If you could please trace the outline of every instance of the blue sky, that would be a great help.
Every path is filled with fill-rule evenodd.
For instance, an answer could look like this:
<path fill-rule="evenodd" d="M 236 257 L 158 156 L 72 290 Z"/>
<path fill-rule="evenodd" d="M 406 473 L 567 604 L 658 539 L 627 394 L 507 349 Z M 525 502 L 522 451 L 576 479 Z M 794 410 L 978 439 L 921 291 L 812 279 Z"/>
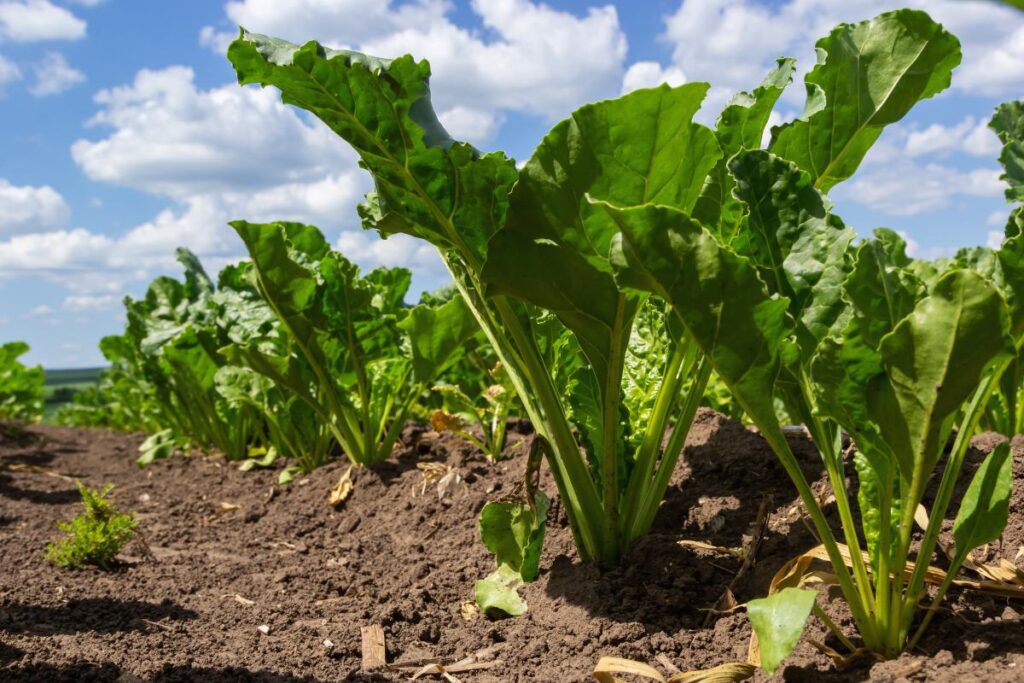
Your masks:
<path fill-rule="evenodd" d="M 839 21 L 857 21 L 902 5 L 878 0 L 657 0 L 646 2 L 491 0 L 290 0 L 135 2 L 124 0 L 0 0 L 0 239 L 0 341 L 23 338 L 34 348 L 27 359 L 53 368 L 101 364 L 97 340 L 123 327 L 122 296 L 140 296 L 154 275 L 177 272 L 173 248 L 185 245 L 198 253 L 212 272 L 241 255 L 241 245 L 224 222 L 233 218 L 302 220 L 318 224 L 338 247 L 364 265 L 404 265 L 413 269 L 417 288 L 433 288 L 446 278 L 430 249 L 409 239 L 382 240 L 359 229 L 353 208 L 370 185 L 349 151 L 314 120 L 281 105 L 275 92 L 238 87 L 222 51 L 240 23 L 255 31 L 368 51 L 384 56 L 407 52 L 432 60 L 434 102 L 452 133 L 484 149 L 501 148 L 523 160 L 548 128 L 580 104 L 660 82 L 709 81 L 713 86 L 701 115 L 708 123 L 734 91 L 754 87 L 777 55 L 796 56 L 805 69 L 813 63 L 813 42 Z M 1024 94 L 1024 14 L 989 3 L 963 0 L 913 0 L 961 38 L 966 56 L 949 91 L 918 106 L 908 118 L 886 132 L 855 178 L 832 193 L 841 216 L 865 235 L 878 225 L 902 230 L 922 257 L 948 254 L 960 245 L 985 244 L 999 234 L 1007 213 L 995 161 L 998 144 L 984 126 L 995 104 Z M 794 82 L 774 114 L 777 123 L 800 112 L 803 88 Z"/>

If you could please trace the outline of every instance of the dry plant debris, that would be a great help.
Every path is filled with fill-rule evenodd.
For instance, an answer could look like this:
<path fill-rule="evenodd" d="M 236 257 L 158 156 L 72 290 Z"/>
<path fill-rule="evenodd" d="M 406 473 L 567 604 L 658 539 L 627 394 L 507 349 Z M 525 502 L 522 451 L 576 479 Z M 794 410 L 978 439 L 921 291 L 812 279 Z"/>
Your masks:
<path fill-rule="evenodd" d="M 361 627 L 362 659 L 362 670 L 369 671 L 382 668 L 387 666 L 386 655 L 386 643 L 383 628 L 378 624 Z"/>
<path fill-rule="evenodd" d="M 336 484 L 330 489 L 327 501 L 330 505 L 336 507 L 342 504 L 351 494 L 353 487 L 352 472 L 354 467 L 350 466 L 341 476 Z"/>
<path fill-rule="evenodd" d="M 451 495 L 462 480 L 458 469 L 443 463 L 427 462 L 425 463 L 417 463 L 417 468 L 422 472 L 423 480 L 420 490 L 420 495 L 424 495 L 428 486 L 435 486 L 439 501 Z"/>
<path fill-rule="evenodd" d="M 756 665 L 749 663 L 728 663 L 706 670 L 674 673 L 668 679 L 656 669 L 644 663 L 617 657 L 602 657 L 593 671 L 593 678 L 600 683 L 626 683 L 615 674 L 626 674 L 640 677 L 662 683 L 734 683 L 752 678 L 756 670 Z"/>

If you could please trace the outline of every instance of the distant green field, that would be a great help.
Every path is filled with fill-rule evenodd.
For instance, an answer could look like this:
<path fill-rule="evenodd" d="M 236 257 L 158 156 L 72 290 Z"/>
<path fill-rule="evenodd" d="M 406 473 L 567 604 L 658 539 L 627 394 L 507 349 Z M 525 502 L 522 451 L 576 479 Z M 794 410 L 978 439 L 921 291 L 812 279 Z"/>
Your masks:
<path fill-rule="evenodd" d="M 45 369 L 44 397 L 45 403 L 43 421 L 47 421 L 60 406 L 71 401 L 75 393 L 96 384 L 103 369 L 101 366 L 91 368 L 57 369 Z"/>
<path fill-rule="evenodd" d="M 45 369 L 45 382 L 46 386 L 58 386 L 76 384 L 93 384 L 97 382 L 103 367 L 94 367 L 90 368 L 56 369 Z"/>

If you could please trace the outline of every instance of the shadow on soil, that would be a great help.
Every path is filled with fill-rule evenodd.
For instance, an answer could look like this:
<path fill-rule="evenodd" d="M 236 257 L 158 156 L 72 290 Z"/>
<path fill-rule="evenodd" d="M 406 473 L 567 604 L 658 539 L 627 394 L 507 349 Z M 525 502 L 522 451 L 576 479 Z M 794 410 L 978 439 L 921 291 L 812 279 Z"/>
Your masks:
<path fill-rule="evenodd" d="M 0 642 L 0 669 L 4 665 L 19 659 L 25 654 L 22 650 L 6 644 L 7 643 Z"/>
<path fill-rule="evenodd" d="M 206 683 L 327 683 L 320 679 L 308 676 L 296 676 L 251 670 L 239 667 L 212 668 L 168 665 L 154 675 L 143 678 L 122 671 L 112 663 L 98 663 L 78 662 L 64 665 L 34 664 L 0 669 L 0 680 L 13 682 L 82 683 L 180 683 L 199 681 Z M 359 683 L 370 683 L 381 679 L 365 674 L 353 673 L 343 680 Z"/>
<path fill-rule="evenodd" d="M 868 657 L 854 663 L 845 672 L 829 672 L 828 680 L 834 683 L 852 683 L 871 680 L 928 680 L 944 667 L 963 662 L 984 662 L 1007 654 L 1024 652 L 1024 630 L 1020 619 L 966 625 L 950 616 L 945 623 L 936 622 L 923 639 L 922 644 L 913 652 L 917 657 L 893 660 L 888 666 L 895 666 L 896 677 L 892 669 L 878 676 L 878 671 L 872 672 L 875 661 Z M 816 683 L 822 679 L 822 673 L 813 667 L 786 666 L 783 671 L 783 679 L 795 683 Z M 1011 677 L 999 680 L 1018 680 Z M 922 659 L 919 655 L 924 655 L 930 659 Z"/>
<path fill-rule="evenodd" d="M 100 633 L 110 633 L 147 630 L 173 626 L 171 622 L 195 619 L 197 614 L 168 600 L 159 603 L 103 598 L 70 601 L 60 606 L 48 606 L 13 604 L 0 607 L 0 631 L 38 635 L 65 634 L 89 632 Z"/>
<path fill-rule="evenodd" d="M 708 439 L 686 446 L 673 484 L 669 488 L 649 534 L 635 542 L 622 566 L 605 571 L 560 557 L 552 564 L 546 593 L 585 608 L 590 614 L 627 622 L 642 622 L 648 630 L 675 631 L 705 627 L 708 612 L 732 580 L 741 565 L 740 559 L 679 546 L 680 537 L 732 548 L 747 544 L 763 503 L 770 512 L 796 498 L 795 488 L 764 439 L 738 422 L 702 410 L 690 435 L 706 434 Z M 743 601 L 765 593 L 772 575 L 782 563 L 816 543 L 804 526 L 795 523 L 788 534 L 767 533 L 760 548 L 758 565 L 732 587 L 737 598 Z M 808 438 L 794 434 L 789 442 L 810 482 L 824 475 L 820 457 Z"/>
<path fill-rule="evenodd" d="M 72 483 L 66 482 L 61 485 L 66 487 L 55 490 L 46 490 L 19 486 L 15 485 L 15 476 L 0 473 L 0 498 L 5 498 L 17 501 L 26 501 L 34 504 L 45 505 L 64 505 L 76 502 L 81 499 L 79 493 Z M 30 477 L 41 479 L 46 475 L 38 474 L 18 475 L 17 483 L 31 481 Z"/>

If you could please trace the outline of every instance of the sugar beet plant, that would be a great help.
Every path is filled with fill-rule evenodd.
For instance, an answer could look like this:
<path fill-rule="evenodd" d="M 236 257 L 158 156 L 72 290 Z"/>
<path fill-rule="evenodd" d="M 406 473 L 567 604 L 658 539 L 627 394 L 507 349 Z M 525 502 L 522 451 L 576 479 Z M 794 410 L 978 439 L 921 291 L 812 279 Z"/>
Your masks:
<path fill-rule="evenodd" d="M 312 412 L 312 423 L 325 425 L 351 461 L 366 466 L 389 456 L 414 401 L 458 358 L 463 343 L 476 332 L 476 324 L 459 296 L 435 306 L 421 305 L 410 308 L 403 303 L 412 277 L 409 270 L 380 268 L 362 276 L 357 267 L 331 248 L 316 228 L 294 223 L 253 224 L 240 221 L 233 224 L 252 256 L 252 282 L 281 325 L 273 339 L 256 337 L 224 349 L 234 363 L 249 368 L 290 393 Z"/>
<path fill-rule="evenodd" d="M 545 441 L 549 462 L 583 559 L 614 563 L 650 525 L 712 368 L 774 450 L 797 487 L 867 648 L 892 657 L 906 646 L 936 540 L 970 436 L 1019 343 L 1016 276 L 1022 269 L 1019 228 L 997 254 L 942 265 L 911 261 L 895 233 L 883 230 L 859 245 L 823 193 L 852 175 L 885 127 L 903 118 L 914 104 L 945 89 L 960 58 L 959 42 L 922 12 L 901 9 L 858 24 L 839 26 L 816 44 L 819 60 L 806 76 L 807 105 L 798 119 L 773 129 L 767 150 L 760 145 L 768 116 L 793 73 L 794 61 L 783 58 L 758 88 L 734 98 L 712 129 L 692 121 L 709 86 L 698 83 L 644 90 L 583 107 L 552 129 L 519 173 L 502 153 L 483 154 L 448 137 L 430 107 L 427 64 L 405 57 L 388 61 L 308 43 L 301 47 L 243 31 L 227 52 L 242 82 L 277 86 L 285 101 L 314 113 L 356 149 L 377 186 L 360 210 L 366 228 L 421 237 L 436 246 Z M 957 559 L 998 535 L 1005 521 L 1009 466 L 1006 449 L 997 449 L 976 474 L 954 523 Z M 784 436 L 775 403 L 806 425 L 821 454 L 842 524 L 837 538 Z M 930 510 L 922 549 L 910 560 L 914 517 L 929 480 L 941 468 L 940 494 Z M 846 489 L 841 431 L 855 438 L 860 522 Z M 1011 139 L 1020 122 L 1015 113 L 1004 135 L 1006 174 L 1018 193 L 1022 155 Z M 524 507 L 516 520 L 522 563 L 533 568 L 536 534 L 523 524 Z M 773 595 L 774 602 L 792 600 L 798 628 L 811 610 L 806 591 L 792 590 Z M 756 624 L 763 641 L 773 636 L 764 625 L 762 604 Z M 958 425 L 950 455 L 942 451 Z"/>
<path fill-rule="evenodd" d="M 955 258 L 956 263 L 973 267 L 984 273 L 994 281 L 1002 285 L 1009 301 L 1014 304 L 1022 293 L 1015 288 L 1015 275 L 1021 266 L 1014 256 L 1020 249 L 1021 233 L 1024 229 L 1024 210 L 1020 205 L 1024 200 L 1024 102 L 1011 102 L 998 106 L 989 125 L 1003 143 L 1000 160 L 1005 170 L 1003 177 L 1008 186 L 1005 193 L 1007 200 L 1017 205 L 1009 218 L 1005 231 L 1006 240 L 1001 250 L 996 253 L 984 248 L 962 249 Z M 1010 436 L 1024 432 L 1024 360 L 1019 349 L 1017 354 L 1002 377 L 981 420 L 981 427 Z"/>
<path fill-rule="evenodd" d="M 0 420 L 35 420 L 42 414 L 43 402 L 44 373 L 41 366 L 27 367 L 19 361 L 20 357 L 29 351 L 29 346 L 23 342 L 14 341 L 0 345 Z"/>
<path fill-rule="evenodd" d="M 183 282 L 164 275 L 154 280 L 141 300 L 125 299 L 127 322 L 124 334 L 103 338 L 100 348 L 113 366 L 101 380 L 97 420 L 121 420 L 129 426 L 155 432 L 145 445 L 139 463 L 143 465 L 180 447 L 216 448 L 235 461 L 247 458 L 249 446 L 260 441 L 263 425 L 261 414 L 250 406 L 229 401 L 217 391 L 217 374 L 228 362 L 218 350 L 234 336 L 248 334 L 260 326 L 273 326 L 272 314 L 262 309 L 253 314 L 253 301 L 245 304 L 231 286 L 216 287 L 193 254 L 179 249 L 178 258 L 186 270 Z M 87 419 L 89 397 L 67 417 Z"/>
<path fill-rule="evenodd" d="M 723 156 L 713 132 L 688 121 L 700 104 L 706 86 L 651 90 L 586 108 L 554 129 L 520 173 L 503 153 L 483 154 L 450 138 L 437 121 L 428 98 L 428 65 L 406 57 L 390 61 L 326 49 L 315 43 L 299 47 L 246 32 L 228 50 L 241 82 L 279 86 L 286 101 L 311 111 L 356 148 L 377 186 L 360 210 L 366 226 L 386 234 L 407 233 L 434 243 L 542 437 L 550 443 L 549 462 L 582 557 L 614 564 L 653 521 L 711 369 L 679 325 L 664 325 L 665 305 L 639 291 L 619 286 L 614 276 L 608 250 L 618 229 L 586 200 L 588 192 L 629 204 L 655 200 L 690 211 L 697 204 L 706 178 Z M 656 113 L 670 111 L 680 125 L 659 132 Z M 636 129 L 636 144 L 624 148 L 623 130 L 612 121 Z M 668 447 L 660 448 L 668 427 L 674 427 Z M 766 120 L 772 106 L 763 104 L 757 115 Z"/>
<path fill-rule="evenodd" d="M 352 462 L 366 466 L 389 455 L 412 403 L 461 358 L 465 341 L 476 332 L 476 323 L 458 296 L 410 307 L 403 302 L 412 276 L 408 270 L 380 268 L 365 275 L 330 246 L 315 227 L 291 223 L 260 225 L 241 222 L 234 224 L 252 253 L 252 260 L 224 267 L 214 284 L 193 254 L 179 249 L 179 259 L 185 267 L 185 280 L 157 277 L 142 300 L 125 300 L 128 320 L 124 334 L 103 339 L 100 346 L 111 364 L 96 390 L 82 395 L 60 415 L 64 423 L 100 425 L 151 432 L 139 461 L 142 466 L 179 448 L 216 449 L 245 468 L 271 465 L 279 455 L 294 461 L 281 475 L 285 482 L 297 471 L 311 471 L 341 449 Z"/>
<path fill-rule="evenodd" d="M 855 26 L 843 25 L 817 44 L 821 61 L 807 76 L 808 106 L 797 120 L 774 130 L 769 150 L 742 150 L 725 164 L 740 211 L 740 229 L 733 235 L 699 217 L 659 206 L 621 207 L 603 204 L 622 229 L 622 252 L 614 259 L 621 280 L 664 296 L 774 450 L 798 489 L 867 648 L 885 656 L 895 656 L 924 629 L 926 618 L 912 637 L 918 602 L 926 595 L 924 581 L 972 432 L 1019 343 L 1013 332 L 1014 310 L 994 277 L 963 261 L 938 266 L 909 260 L 899 237 L 886 230 L 852 248 L 852 234 L 834 213 L 823 193 L 852 174 L 884 126 L 901 118 L 916 102 L 945 88 L 960 57 L 958 41 L 919 12 L 898 11 Z M 954 522 L 955 553 L 950 579 L 973 548 L 998 538 L 1006 522 L 1011 470 L 1006 447 L 993 451 L 974 477 Z M 782 433 L 772 402 L 776 397 L 806 425 L 822 456 L 836 502 L 850 564 Z M 846 491 L 840 429 L 854 437 L 860 525 Z M 942 471 L 920 550 L 911 558 L 915 519 L 929 481 Z M 981 262 L 1019 263 L 1015 244 Z M 804 601 L 800 591 L 783 591 L 774 598 Z M 949 454 L 942 458 L 956 425 L 958 429 Z"/>

